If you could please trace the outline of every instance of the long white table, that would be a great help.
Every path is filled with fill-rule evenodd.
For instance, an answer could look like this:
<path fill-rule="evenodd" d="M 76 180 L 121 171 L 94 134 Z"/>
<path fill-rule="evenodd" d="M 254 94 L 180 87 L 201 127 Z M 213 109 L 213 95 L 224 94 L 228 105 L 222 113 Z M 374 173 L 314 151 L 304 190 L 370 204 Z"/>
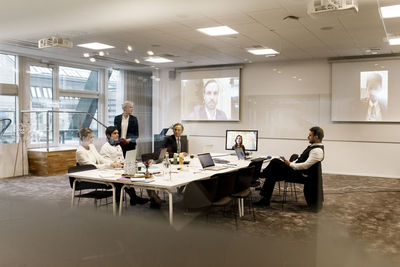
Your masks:
<path fill-rule="evenodd" d="M 121 177 L 122 171 L 110 169 L 98 169 L 72 173 L 71 175 L 78 181 L 85 181 L 102 183 L 110 185 L 114 183 L 119 183 L 123 184 L 121 190 L 119 208 L 119 215 L 122 215 L 123 197 L 123 189 L 131 187 L 149 189 L 167 192 L 169 197 L 169 220 L 171 225 L 173 222 L 173 207 L 172 194 L 176 189 L 178 187 L 186 185 L 194 181 L 209 179 L 212 175 L 237 170 L 248 166 L 251 160 L 238 160 L 236 156 L 232 156 L 227 156 L 219 157 L 217 158 L 228 160 L 230 164 L 215 164 L 218 165 L 227 166 L 227 168 L 220 171 L 202 170 L 199 160 L 196 158 L 189 160 L 191 161 L 189 165 L 171 165 L 171 179 L 168 173 L 164 177 L 162 164 L 153 165 L 149 170 L 152 173 L 160 172 L 160 174 L 153 174 L 154 181 L 150 182 L 133 182 L 129 179 Z M 115 188 L 113 185 L 113 213 L 115 214 L 116 207 L 115 196 Z M 72 197 L 72 206 L 74 201 L 74 191 Z"/>

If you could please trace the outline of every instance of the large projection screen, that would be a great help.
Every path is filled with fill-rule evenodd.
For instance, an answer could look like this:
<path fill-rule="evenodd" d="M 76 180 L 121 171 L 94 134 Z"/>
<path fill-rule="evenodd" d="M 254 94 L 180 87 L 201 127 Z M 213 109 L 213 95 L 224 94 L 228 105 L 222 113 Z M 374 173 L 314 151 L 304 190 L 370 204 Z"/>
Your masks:
<path fill-rule="evenodd" d="M 181 119 L 192 121 L 239 121 L 239 109 L 240 101 L 239 97 L 240 87 L 240 68 L 232 69 L 199 70 L 191 71 L 185 71 L 181 72 Z"/>
<path fill-rule="evenodd" d="M 399 73 L 400 67 L 400 60 L 383 60 L 381 61 L 343 62 L 332 63 L 332 121 L 371 122 L 399 122 L 400 120 L 400 81 L 400 77 Z"/>

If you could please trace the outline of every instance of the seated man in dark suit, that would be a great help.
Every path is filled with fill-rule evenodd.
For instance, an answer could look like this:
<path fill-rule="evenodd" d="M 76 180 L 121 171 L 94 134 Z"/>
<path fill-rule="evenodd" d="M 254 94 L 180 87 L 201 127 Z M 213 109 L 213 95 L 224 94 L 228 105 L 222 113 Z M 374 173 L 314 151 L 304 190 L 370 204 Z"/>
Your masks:
<path fill-rule="evenodd" d="M 317 127 L 311 127 L 308 138 L 310 145 L 307 147 L 296 161 L 291 162 L 284 158 L 280 159 L 274 158 L 259 176 L 266 178 L 264 185 L 260 193 L 264 197 L 259 201 L 253 204 L 267 207 L 270 205 L 270 201 L 276 181 L 291 179 L 294 183 L 296 179 L 304 181 L 307 180 L 306 174 L 308 169 L 309 169 L 315 164 L 323 160 L 324 156 L 324 145 L 321 143 L 324 136 L 323 128 Z"/>
<path fill-rule="evenodd" d="M 165 147 L 166 147 L 170 157 L 172 157 L 174 153 L 183 153 L 185 157 L 186 156 L 188 151 L 187 150 L 188 148 L 187 139 L 182 137 L 181 136 L 183 132 L 184 128 L 182 124 L 180 123 L 175 123 L 173 126 L 173 130 L 174 134 L 165 138 Z"/>

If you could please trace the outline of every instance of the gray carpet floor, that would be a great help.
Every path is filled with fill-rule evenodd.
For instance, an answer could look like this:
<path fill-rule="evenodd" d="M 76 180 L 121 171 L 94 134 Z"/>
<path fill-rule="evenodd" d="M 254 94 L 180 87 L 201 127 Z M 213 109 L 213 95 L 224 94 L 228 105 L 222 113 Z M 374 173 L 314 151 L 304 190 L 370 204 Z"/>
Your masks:
<path fill-rule="evenodd" d="M 270 209 L 255 207 L 255 222 L 248 210 L 244 218 L 238 219 L 237 228 L 232 214 L 222 216 L 220 212 L 212 212 L 208 217 L 199 212 L 188 212 L 182 209 L 179 202 L 183 196 L 174 194 L 175 208 L 174 226 L 168 225 L 168 205 L 164 204 L 160 210 L 151 210 L 148 203 L 142 206 L 124 206 L 123 217 L 113 217 L 110 204 L 94 208 L 93 200 L 83 199 L 72 210 L 70 206 L 71 190 L 67 176 L 39 177 L 34 176 L 0 179 L 0 266 L 177 266 L 254 266 L 258 265 L 269 266 L 400 266 L 400 179 L 323 174 L 325 199 L 324 207 L 320 213 L 309 212 L 300 188 L 298 187 L 298 202 L 289 191 L 288 201 L 282 209 L 281 195 L 275 190 Z M 259 191 L 253 191 L 252 198 L 257 201 Z M 143 251 L 146 246 L 152 251 L 151 256 Z M 218 252 L 223 251 L 222 255 L 211 248 L 218 245 Z M 136 248 L 138 239 L 142 245 Z"/>

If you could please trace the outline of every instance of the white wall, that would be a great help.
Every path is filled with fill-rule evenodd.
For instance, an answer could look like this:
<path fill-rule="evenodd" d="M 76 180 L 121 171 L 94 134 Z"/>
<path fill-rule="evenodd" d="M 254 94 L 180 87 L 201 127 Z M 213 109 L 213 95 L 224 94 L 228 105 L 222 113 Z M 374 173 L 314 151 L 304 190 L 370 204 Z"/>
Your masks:
<path fill-rule="evenodd" d="M 213 151 L 217 152 L 224 151 L 225 129 L 259 129 L 259 155 L 283 155 L 288 157 L 293 153 L 301 153 L 307 144 L 308 129 L 312 126 L 319 125 L 325 130 L 325 148 L 326 154 L 322 169 L 326 173 L 351 174 L 400 178 L 400 166 L 397 162 L 396 152 L 400 150 L 400 124 L 392 123 L 337 123 L 331 121 L 331 67 L 329 63 L 323 60 L 314 60 L 289 62 L 246 64 L 242 70 L 241 91 L 241 122 L 184 122 L 185 132 L 190 138 L 190 153 L 197 153 L 202 151 L 202 146 L 206 144 L 214 144 Z M 155 133 L 175 122 L 180 121 L 180 78 L 178 72 L 175 80 L 169 79 L 169 70 L 162 70 L 154 74 L 161 79 L 154 82 L 153 90 L 153 128 Z"/>

